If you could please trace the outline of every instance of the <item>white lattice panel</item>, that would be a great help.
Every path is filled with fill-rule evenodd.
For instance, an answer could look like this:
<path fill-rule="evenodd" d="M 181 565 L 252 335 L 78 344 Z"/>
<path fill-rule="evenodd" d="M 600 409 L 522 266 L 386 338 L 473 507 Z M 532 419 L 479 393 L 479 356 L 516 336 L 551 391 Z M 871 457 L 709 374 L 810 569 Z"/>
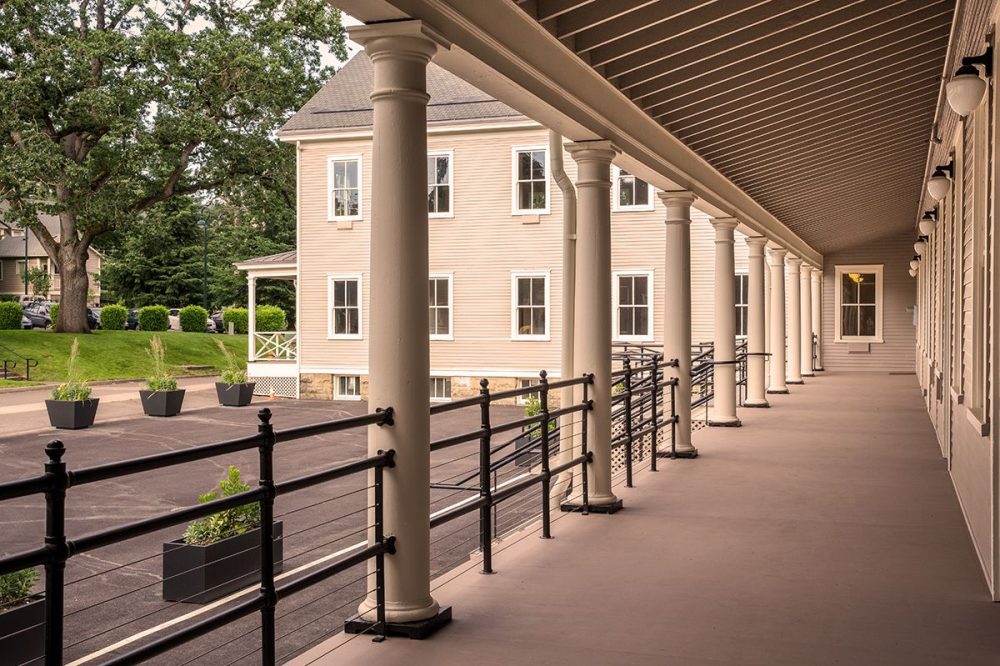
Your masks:
<path fill-rule="evenodd" d="M 291 377 L 256 376 L 252 378 L 255 383 L 254 395 L 268 396 L 273 395 L 279 397 L 294 398 L 298 398 L 298 377 Z"/>

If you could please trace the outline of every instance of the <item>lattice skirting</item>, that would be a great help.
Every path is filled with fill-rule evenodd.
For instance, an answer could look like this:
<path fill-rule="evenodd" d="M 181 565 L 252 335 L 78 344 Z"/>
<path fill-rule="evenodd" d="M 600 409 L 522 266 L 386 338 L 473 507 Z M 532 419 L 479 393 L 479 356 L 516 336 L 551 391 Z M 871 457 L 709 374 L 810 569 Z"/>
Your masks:
<path fill-rule="evenodd" d="M 298 398 L 298 377 L 279 377 L 257 376 L 252 379 L 255 382 L 254 395 L 268 396 L 273 395 L 279 397 L 294 398 Z"/>

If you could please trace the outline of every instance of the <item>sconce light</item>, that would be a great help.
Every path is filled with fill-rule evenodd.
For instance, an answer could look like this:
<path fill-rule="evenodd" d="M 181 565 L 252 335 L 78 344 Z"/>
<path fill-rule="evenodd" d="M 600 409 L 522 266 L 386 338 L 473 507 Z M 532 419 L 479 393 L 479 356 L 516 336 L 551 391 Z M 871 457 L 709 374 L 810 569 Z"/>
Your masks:
<path fill-rule="evenodd" d="M 919 260 L 920 259 L 916 258 L 909 262 L 909 268 L 915 271 L 919 268 Z"/>
<path fill-rule="evenodd" d="M 917 272 L 916 270 L 911 268 L 911 269 L 908 270 L 910 277 L 914 278 L 917 276 Z"/>
<path fill-rule="evenodd" d="M 954 162 L 952 161 L 945 165 L 937 165 L 932 175 L 928 180 L 927 185 L 927 190 L 930 195 L 935 201 L 939 201 L 947 195 L 951 185 L 951 179 L 954 174 Z"/>
<path fill-rule="evenodd" d="M 930 211 L 926 211 L 918 224 L 919 231 L 922 236 L 929 236 L 934 230 L 936 218 L 936 212 L 932 210 Z"/>
<path fill-rule="evenodd" d="M 986 91 L 987 83 L 980 75 L 976 65 L 982 66 L 986 78 L 990 78 L 992 74 L 992 46 L 989 46 L 981 56 L 970 56 L 962 59 L 962 65 L 948 83 L 946 87 L 946 93 L 949 104 L 957 114 L 964 117 L 977 108 L 982 101 Z"/>
<path fill-rule="evenodd" d="M 921 238 L 917 241 L 913 245 L 915 253 L 918 255 L 922 255 L 926 248 L 926 241 Z"/>

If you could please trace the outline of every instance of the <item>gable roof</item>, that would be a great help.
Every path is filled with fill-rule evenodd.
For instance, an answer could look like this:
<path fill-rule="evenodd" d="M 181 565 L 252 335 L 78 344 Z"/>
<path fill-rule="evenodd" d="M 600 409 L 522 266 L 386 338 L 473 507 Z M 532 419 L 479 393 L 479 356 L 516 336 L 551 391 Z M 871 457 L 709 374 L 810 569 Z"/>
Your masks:
<path fill-rule="evenodd" d="M 12 227 L 4 223 L 0 223 L 0 228 L 5 232 L 0 240 L 0 258 L 16 258 L 23 259 L 25 254 L 24 241 L 24 235 L 11 236 L 9 232 Z M 28 252 L 29 258 L 45 257 L 47 254 L 35 234 L 27 231 L 28 241 Z M 57 240 L 59 236 L 60 227 L 58 218 L 51 216 L 41 216 L 41 222 Z"/>
<path fill-rule="evenodd" d="M 364 51 L 359 51 L 295 114 L 282 127 L 281 134 L 340 129 L 364 129 L 372 126 L 373 112 L 370 96 L 374 86 L 373 67 L 370 59 Z M 427 111 L 428 122 L 444 124 L 459 121 L 477 121 L 497 119 L 525 119 L 524 115 L 431 62 L 427 69 L 427 91 L 430 96 Z"/>

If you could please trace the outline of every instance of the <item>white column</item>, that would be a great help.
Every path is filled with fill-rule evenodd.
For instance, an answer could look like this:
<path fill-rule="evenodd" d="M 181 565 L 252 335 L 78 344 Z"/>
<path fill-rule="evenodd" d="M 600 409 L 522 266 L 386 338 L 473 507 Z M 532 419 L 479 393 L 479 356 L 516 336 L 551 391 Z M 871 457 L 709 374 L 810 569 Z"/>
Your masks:
<path fill-rule="evenodd" d="M 790 256 L 786 258 L 786 278 L 787 298 L 786 325 L 785 336 L 787 345 L 786 364 L 786 384 L 803 384 L 801 369 L 801 338 L 800 317 L 801 311 L 799 269 L 802 262 L 801 258 Z"/>
<path fill-rule="evenodd" d="M 766 398 L 765 356 L 761 355 L 765 352 L 765 269 L 764 248 L 767 241 L 762 237 L 745 237 L 748 248 L 749 269 L 748 276 L 748 288 L 747 373 L 747 396 L 743 407 L 765 408 L 770 406 Z"/>
<path fill-rule="evenodd" d="M 614 512 L 623 504 L 611 491 L 611 401 L 612 395 L 611 338 L 612 305 L 611 282 L 611 241 L 610 166 L 618 151 L 609 141 L 590 141 L 570 144 L 566 148 L 578 165 L 577 185 L 576 300 L 574 331 L 574 369 L 579 373 L 593 372 L 595 381 L 588 396 L 594 401 L 594 408 L 588 415 L 588 449 L 594 454 L 589 469 L 589 500 L 592 511 Z"/>
<path fill-rule="evenodd" d="M 812 297 L 811 301 L 812 310 L 811 314 L 812 328 L 816 336 L 816 348 L 815 371 L 823 371 L 822 354 L 822 281 L 823 273 L 822 269 L 814 267 L 811 272 L 811 291 Z"/>
<path fill-rule="evenodd" d="M 255 342 L 256 320 L 255 314 L 256 308 L 256 277 L 248 275 L 248 361 L 252 363 L 255 359 L 255 350 L 256 346 Z"/>
<path fill-rule="evenodd" d="M 675 407 L 678 420 L 674 448 L 678 457 L 693 458 L 699 454 L 691 442 L 691 330 L 690 209 L 697 197 L 690 191 L 665 191 L 657 194 L 666 206 L 665 264 L 664 271 L 664 356 L 666 360 L 677 359 L 677 368 L 665 368 L 665 379 L 677 378 Z M 664 387 L 664 405 L 670 405 L 670 387 Z"/>
<path fill-rule="evenodd" d="M 767 393 L 772 394 L 785 394 L 789 392 L 786 385 L 785 298 L 785 287 L 784 260 L 787 250 L 778 248 L 769 250 L 768 256 L 770 271 L 770 294 L 769 298 L 770 312 L 770 378 Z"/>
<path fill-rule="evenodd" d="M 715 231 L 715 274 L 714 297 L 714 401 L 709 425 L 716 427 L 739 427 L 741 423 L 737 415 L 736 366 L 731 362 L 735 360 L 735 339 L 736 331 L 734 233 L 739 221 L 732 218 L 716 218 L 711 221 Z"/>
<path fill-rule="evenodd" d="M 812 370 L 813 364 L 812 353 L 813 351 L 812 302 L 811 274 L 813 269 L 810 265 L 803 263 L 800 269 L 800 322 L 801 340 L 800 357 L 801 373 L 803 377 L 811 377 L 815 375 Z"/>
<path fill-rule="evenodd" d="M 426 620 L 438 614 L 438 604 L 430 594 L 429 465 L 429 353 L 427 293 L 428 253 L 426 107 L 429 97 L 426 91 L 426 66 L 443 40 L 421 22 L 416 20 L 358 26 L 349 31 L 350 37 L 364 46 L 374 65 L 374 89 L 370 97 L 374 105 L 371 211 L 371 237 L 379 240 L 373 245 L 370 262 L 369 321 L 369 406 L 394 408 L 393 426 L 369 428 L 368 454 L 394 449 L 396 466 L 384 472 L 384 531 L 397 537 L 396 553 L 385 559 L 385 590 L 388 621 L 407 622 Z M 366 619 L 374 619 L 375 598 L 373 590 L 359 609 Z"/>

